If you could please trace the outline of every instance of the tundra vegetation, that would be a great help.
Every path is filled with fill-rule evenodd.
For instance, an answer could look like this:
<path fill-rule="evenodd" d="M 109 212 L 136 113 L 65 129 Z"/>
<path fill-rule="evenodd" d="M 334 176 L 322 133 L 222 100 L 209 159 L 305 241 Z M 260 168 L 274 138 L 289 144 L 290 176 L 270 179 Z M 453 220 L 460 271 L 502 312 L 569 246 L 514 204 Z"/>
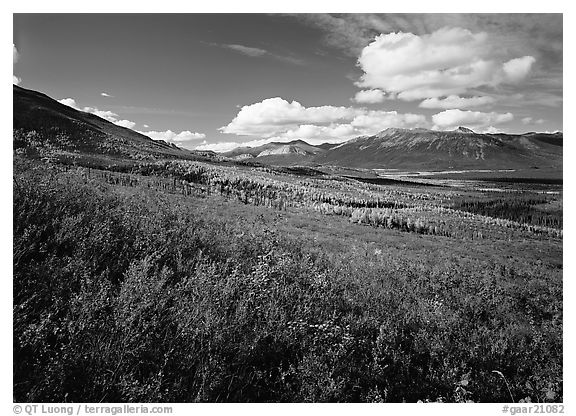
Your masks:
<path fill-rule="evenodd" d="M 372 183 L 316 171 L 193 161 L 144 161 L 115 165 L 86 163 L 84 167 L 29 159 L 15 154 L 13 191 L 14 339 L 14 398 L 21 402 L 279 402 L 397 402 L 434 401 L 457 402 L 562 401 L 562 186 L 501 183 L 495 191 L 478 182 L 467 187 L 425 186 L 420 183 Z"/>

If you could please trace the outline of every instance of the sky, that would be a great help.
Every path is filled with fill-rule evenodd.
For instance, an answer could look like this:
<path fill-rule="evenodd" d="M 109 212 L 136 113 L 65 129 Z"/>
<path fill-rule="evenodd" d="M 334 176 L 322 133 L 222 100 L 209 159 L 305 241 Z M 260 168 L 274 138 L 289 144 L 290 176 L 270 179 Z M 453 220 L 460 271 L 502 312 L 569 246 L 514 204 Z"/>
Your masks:
<path fill-rule="evenodd" d="M 98 115 L 117 124 L 189 149 L 226 151 L 241 145 L 255 146 L 268 142 L 301 139 L 313 144 L 342 142 L 358 136 L 375 134 L 387 128 L 426 128 L 446 131 L 462 126 L 481 132 L 563 131 L 563 15 L 559 14 L 107 14 L 13 14 L 13 84 L 41 92 L 69 106 Z"/>

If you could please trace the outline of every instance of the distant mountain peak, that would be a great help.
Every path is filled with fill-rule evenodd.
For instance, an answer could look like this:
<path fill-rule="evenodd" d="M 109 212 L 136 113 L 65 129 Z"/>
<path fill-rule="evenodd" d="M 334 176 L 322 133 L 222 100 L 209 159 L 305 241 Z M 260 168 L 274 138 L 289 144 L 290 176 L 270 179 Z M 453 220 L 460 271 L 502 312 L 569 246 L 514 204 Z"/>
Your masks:
<path fill-rule="evenodd" d="M 406 128 L 393 127 L 389 127 L 382 131 L 383 132 L 391 133 L 400 132 L 406 132 L 411 130 Z"/>
<path fill-rule="evenodd" d="M 453 131 L 456 132 L 468 134 L 475 134 L 475 132 L 474 131 L 470 129 L 465 127 L 459 126 L 458 128 Z"/>
<path fill-rule="evenodd" d="M 407 133 L 411 131 L 410 129 L 393 127 L 389 127 L 381 131 L 374 135 L 376 137 L 381 137 L 379 138 L 387 137 L 395 135 L 403 134 Z"/>
<path fill-rule="evenodd" d="M 281 142 L 273 141 L 275 142 L 270 142 L 270 144 L 277 145 L 304 145 L 309 146 L 311 145 L 307 142 L 301 139 L 297 139 L 287 142 Z"/>
<path fill-rule="evenodd" d="M 398 134 L 409 134 L 420 133 L 424 134 L 433 132 L 432 130 L 420 127 L 413 128 L 409 129 L 409 128 L 390 127 L 381 131 L 375 135 L 380 137 L 393 135 Z"/>

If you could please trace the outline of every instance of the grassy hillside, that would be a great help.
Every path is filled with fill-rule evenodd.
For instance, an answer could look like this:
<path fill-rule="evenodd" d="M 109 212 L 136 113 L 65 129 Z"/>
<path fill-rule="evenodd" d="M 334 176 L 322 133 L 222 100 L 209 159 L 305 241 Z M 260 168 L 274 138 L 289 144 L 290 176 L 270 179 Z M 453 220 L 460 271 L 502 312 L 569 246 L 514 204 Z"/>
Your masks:
<path fill-rule="evenodd" d="M 153 140 L 146 136 L 132 130 L 114 124 L 95 115 L 77 110 L 62 104 L 44 94 L 13 85 L 13 114 L 14 146 L 20 153 L 32 156 L 61 160 L 68 159 L 81 159 L 87 156 L 98 157 L 104 160 L 122 160 L 126 159 L 145 160 L 154 160 L 164 158 L 173 158 L 192 159 L 196 156 L 191 152 L 162 141 Z"/>

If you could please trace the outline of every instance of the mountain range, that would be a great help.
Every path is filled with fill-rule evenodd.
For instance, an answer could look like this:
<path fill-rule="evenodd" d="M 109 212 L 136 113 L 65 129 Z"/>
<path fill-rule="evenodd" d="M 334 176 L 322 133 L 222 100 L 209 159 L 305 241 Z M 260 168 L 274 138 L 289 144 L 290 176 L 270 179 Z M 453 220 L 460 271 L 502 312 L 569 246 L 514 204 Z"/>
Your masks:
<path fill-rule="evenodd" d="M 440 131 L 424 129 L 410 129 L 390 128 L 371 136 L 361 136 L 339 144 L 325 144 L 314 146 L 300 140 L 283 143 L 275 142 L 252 148 L 238 148 L 222 154 L 227 157 L 237 159 L 250 159 L 264 163 L 283 164 L 331 165 L 360 168 L 401 169 L 424 169 L 429 170 L 452 169 L 519 169 L 535 167 L 562 168 L 563 134 L 557 133 L 496 134 L 481 134 L 463 127 L 450 131 Z"/>
<path fill-rule="evenodd" d="M 403 169 L 425 169 L 430 170 L 453 169 L 519 169 L 535 167 L 562 168 L 563 134 L 559 133 L 548 134 L 544 133 L 508 134 L 480 134 L 466 128 L 461 127 L 452 131 L 439 131 L 423 129 L 408 129 L 390 128 L 371 136 L 363 136 L 345 142 L 314 158 L 314 162 L 320 164 L 329 164 L 353 167 Z"/>
<path fill-rule="evenodd" d="M 127 128 L 118 126 L 95 115 L 77 110 L 62 104 L 44 94 L 13 85 L 14 118 L 14 142 L 16 148 L 34 143 L 44 149 L 55 149 L 73 155 L 86 154 L 137 160 L 171 158 L 195 159 L 202 158 L 237 160 L 251 160 L 259 163 L 288 166 L 299 165 L 313 166 L 326 165 L 360 168 L 437 170 L 454 169 L 518 169 L 539 168 L 562 169 L 563 133 L 481 134 L 463 127 L 450 131 L 390 128 L 370 136 L 360 136 L 339 144 L 312 145 L 302 140 L 287 142 L 273 142 L 255 147 L 240 147 L 217 156 L 212 152 L 198 152 L 186 150 L 160 140 L 155 140 Z"/>

